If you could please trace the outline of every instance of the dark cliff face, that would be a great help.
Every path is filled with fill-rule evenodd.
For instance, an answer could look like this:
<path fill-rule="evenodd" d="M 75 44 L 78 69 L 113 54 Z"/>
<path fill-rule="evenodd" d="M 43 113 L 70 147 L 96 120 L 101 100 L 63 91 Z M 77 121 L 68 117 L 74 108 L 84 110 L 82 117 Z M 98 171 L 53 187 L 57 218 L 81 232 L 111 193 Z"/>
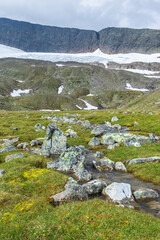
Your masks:
<path fill-rule="evenodd" d="M 21 49 L 28 52 L 50 52 L 69 53 L 92 52 L 99 48 L 105 53 L 127 53 L 131 52 L 148 53 L 160 52 L 160 30 L 140 29 L 118 28 L 108 28 L 104 29 L 99 32 L 87 30 L 83 30 L 72 28 L 65 28 L 46 26 L 19 21 L 12 20 L 3 18 L 0 18 L 0 44 L 2 44 Z"/>
<path fill-rule="evenodd" d="M 11 20 L 2 18 L 4 19 L 0 19 L 0 43 L 6 45 L 21 49 L 28 52 L 53 52 L 66 53 L 87 52 L 91 52 L 95 51 L 98 47 L 98 36 L 97 32 L 93 31 L 75 29 L 71 28 L 64 28 L 45 26 L 18 21 Z"/>

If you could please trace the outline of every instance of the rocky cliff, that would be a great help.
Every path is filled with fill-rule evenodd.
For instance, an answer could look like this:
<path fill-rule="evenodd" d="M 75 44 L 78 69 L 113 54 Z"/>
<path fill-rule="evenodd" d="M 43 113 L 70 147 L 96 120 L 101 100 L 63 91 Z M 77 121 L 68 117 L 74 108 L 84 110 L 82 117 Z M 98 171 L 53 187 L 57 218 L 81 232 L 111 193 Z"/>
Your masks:
<path fill-rule="evenodd" d="M 0 18 L 0 43 L 5 45 L 21 49 L 28 52 L 54 52 L 71 53 L 88 52 L 92 52 L 99 48 L 106 53 L 127 53 L 131 52 L 148 53 L 160 52 L 160 30 L 142 29 L 116 28 L 108 28 L 104 29 L 99 32 L 88 30 L 83 30 L 72 28 L 63 28 L 51 26 L 46 26 L 19 21 L 12 20 L 4 18 Z"/>

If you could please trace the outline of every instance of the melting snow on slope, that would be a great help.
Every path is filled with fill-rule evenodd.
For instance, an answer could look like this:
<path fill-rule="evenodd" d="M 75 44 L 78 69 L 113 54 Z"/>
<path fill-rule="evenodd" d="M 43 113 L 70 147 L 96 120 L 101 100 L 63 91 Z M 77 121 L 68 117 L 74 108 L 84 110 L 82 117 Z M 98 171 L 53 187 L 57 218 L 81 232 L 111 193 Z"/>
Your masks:
<path fill-rule="evenodd" d="M 94 95 L 90 93 L 91 94 L 86 95 L 89 96 L 94 96 Z"/>
<path fill-rule="evenodd" d="M 62 87 L 61 85 L 58 89 L 58 94 L 61 94 L 64 88 L 63 84 Z"/>
<path fill-rule="evenodd" d="M 147 89 L 142 89 L 134 88 L 130 85 L 132 84 L 126 83 L 126 88 L 127 90 L 136 91 L 146 92 L 150 90 Z"/>
<path fill-rule="evenodd" d="M 97 110 L 99 108 L 97 107 L 96 107 L 88 103 L 84 100 L 82 99 L 78 99 L 82 101 L 86 104 L 87 107 L 83 109 L 86 110 Z M 77 107 L 78 107 L 78 106 L 77 105 Z"/>
<path fill-rule="evenodd" d="M 23 90 L 19 89 L 17 90 L 13 90 L 13 91 L 10 95 L 13 97 L 18 97 L 22 95 L 23 94 L 29 94 L 31 90 L 32 89 L 27 89 Z"/>
<path fill-rule="evenodd" d="M 122 70 L 129 71 L 135 73 L 143 74 L 150 75 L 152 75 L 160 72 L 156 71 L 151 71 L 147 70 L 133 69 L 124 69 Z M 148 76 L 148 77 L 149 77 L 150 76 Z"/>

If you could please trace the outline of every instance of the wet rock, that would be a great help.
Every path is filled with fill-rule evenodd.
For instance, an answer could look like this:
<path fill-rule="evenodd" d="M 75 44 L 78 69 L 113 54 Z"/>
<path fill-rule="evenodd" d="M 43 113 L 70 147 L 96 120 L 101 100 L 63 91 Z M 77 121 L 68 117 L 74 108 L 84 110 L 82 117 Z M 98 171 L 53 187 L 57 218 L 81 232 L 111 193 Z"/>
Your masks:
<path fill-rule="evenodd" d="M 101 193 L 112 201 L 116 203 L 120 203 L 124 202 L 133 201 L 133 199 L 131 189 L 131 185 L 126 183 L 119 183 L 115 182 L 111 184 L 102 190 L 104 191 Z"/>
<path fill-rule="evenodd" d="M 67 130 L 65 135 L 70 138 L 75 138 L 79 136 L 77 134 L 73 129 L 69 129 Z"/>
<path fill-rule="evenodd" d="M 12 145 L 5 147 L 0 149 L 0 153 L 3 153 L 11 151 L 16 149 L 16 147 Z"/>
<path fill-rule="evenodd" d="M 104 157 L 105 158 L 98 160 L 100 161 L 93 161 L 93 165 L 95 168 L 96 169 L 99 171 L 108 170 L 112 171 L 114 167 L 115 163 L 108 158 Z"/>
<path fill-rule="evenodd" d="M 115 170 L 118 171 L 127 172 L 127 170 L 125 166 L 122 162 L 116 162 L 115 165 Z"/>
<path fill-rule="evenodd" d="M 29 145 L 29 143 L 25 142 L 23 143 L 21 143 L 17 145 L 17 148 L 20 149 L 24 149 L 25 150 Z"/>
<path fill-rule="evenodd" d="M 111 120 L 111 122 L 114 122 L 119 120 L 117 116 L 113 116 Z"/>
<path fill-rule="evenodd" d="M 102 135 L 107 129 L 106 125 L 104 124 L 99 125 L 101 124 L 97 125 L 99 126 L 94 127 L 92 131 L 91 130 L 91 134 L 95 134 L 97 136 Z"/>
<path fill-rule="evenodd" d="M 87 183 L 82 185 L 85 190 L 88 194 L 88 195 L 92 195 L 97 194 L 102 192 L 102 191 L 107 185 L 104 181 L 97 179 L 95 180 L 93 180 Z"/>
<path fill-rule="evenodd" d="M 38 145 L 42 145 L 43 143 L 44 142 L 38 139 L 34 139 L 36 140 L 32 140 L 30 143 L 31 147 Z"/>
<path fill-rule="evenodd" d="M 6 156 L 5 161 L 6 162 L 10 161 L 14 159 L 20 158 L 24 158 L 25 157 L 23 153 L 17 153 L 15 154 L 14 154 Z"/>
<path fill-rule="evenodd" d="M 94 137 L 95 138 L 92 138 L 88 144 L 89 146 L 93 147 L 101 144 L 100 143 L 100 142 L 98 138 Z"/>
<path fill-rule="evenodd" d="M 74 173 L 77 178 L 81 181 L 88 181 L 92 179 L 92 175 L 85 169 L 84 165 L 84 161 L 82 161 L 78 163 L 74 168 Z"/>
<path fill-rule="evenodd" d="M 6 170 L 0 170 L 0 177 L 2 177 L 4 175 L 5 171 Z"/>
<path fill-rule="evenodd" d="M 42 147 L 42 155 L 45 156 L 49 157 L 52 154 L 60 154 L 66 150 L 67 146 L 67 138 L 63 132 L 57 128 L 56 124 L 54 123 L 50 123 L 48 126 Z"/>
<path fill-rule="evenodd" d="M 125 162 L 130 164 L 129 165 L 133 164 L 142 163 L 149 162 L 153 162 L 160 161 L 160 156 L 157 156 L 153 157 L 141 158 L 137 158 L 130 160 L 129 160 Z"/>
<path fill-rule="evenodd" d="M 68 202 L 71 201 L 77 201 L 77 200 L 81 201 L 86 200 L 88 199 L 88 195 L 87 193 L 82 186 L 77 183 L 73 178 L 69 178 L 67 184 L 65 186 L 65 190 L 62 192 L 55 195 L 51 197 L 50 198 L 52 204 L 55 205 L 62 203 Z"/>
<path fill-rule="evenodd" d="M 101 158 L 100 157 L 104 156 L 104 153 L 99 151 L 98 150 L 95 154 L 95 157 Z"/>
<path fill-rule="evenodd" d="M 80 145 L 81 146 L 72 146 L 62 153 L 59 158 L 56 162 L 48 162 L 47 164 L 47 168 L 56 169 L 62 171 L 73 171 L 76 166 L 79 162 L 84 160 L 86 155 L 86 152 L 85 147 Z"/>
<path fill-rule="evenodd" d="M 144 201 L 147 200 L 151 200 L 159 197 L 159 194 L 155 191 L 151 189 L 140 189 L 136 191 L 133 193 L 133 194 L 136 200 Z"/>

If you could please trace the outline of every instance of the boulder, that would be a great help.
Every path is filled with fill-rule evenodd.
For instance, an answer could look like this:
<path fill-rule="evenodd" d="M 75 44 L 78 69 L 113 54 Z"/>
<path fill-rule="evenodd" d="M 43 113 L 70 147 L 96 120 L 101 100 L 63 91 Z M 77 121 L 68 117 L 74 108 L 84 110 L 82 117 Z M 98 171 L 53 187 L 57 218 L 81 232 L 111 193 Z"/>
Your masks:
<path fill-rule="evenodd" d="M 114 149 L 115 147 L 119 147 L 119 144 L 118 143 L 114 143 L 116 144 L 108 145 L 107 149 L 110 150 Z"/>
<path fill-rule="evenodd" d="M 112 171 L 114 167 L 115 163 L 108 158 L 104 157 L 105 158 L 98 160 L 100 161 L 95 162 L 97 161 L 93 161 L 93 165 L 95 168 L 96 169 L 99 171 L 108 170 Z"/>
<path fill-rule="evenodd" d="M 81 161 L 74 167 L 74 172 L 75 176 L 79 179 L 77 180 L 84 181 L 88 181 L 92 179 L 92 175 L 85 169 L 84 165 L 84 161 L 85 160 Z"/>
<path fill-rule="evenodd" d="M 111 123 L 107 121 L 107 123 L 105 120 L 105 124 L 107 128 L 111 128 L 112 127 Z"/>
<path fill-rule="evenodd" d="M 32 147 L 38 145 L 42 145 L 43 143 L 44 142 L 39 139 L 34 139 L 36 140 L 32 140 L 30 143 L 30 144 Z"/>
<path fill-rule="evenodd" d="M 127 172 L 127 170 L 125 166 L 122 162 L 116 162 L 115 166 L 115 170 L 118 171 Z"/>
<path fill-rule="evenodd" d="M 130 160 L 129 160 L 125 162 L 130 164 L 129 165 L 135 164 L 139 163 L 152 162 L 160 161 L 160 156 L 156 156 L 154 157 L 141 158 L 137 158 Z"/>
<path fill-rule="evenodd" d="M 95 179 L 96 180 L 93 180 L 89 182 L 82 185 L 85 190 L 88 194 L 88 195 L 92 195 L 97 194 L 102 192 L 102 191 L 107 185 L 104 181 Z"/>
<path fill-rule="evenodd" d="M 21 143 L 17 145 L 17 148 L 20 149 L 26 149 L 29 145 L 29 143 L 25 142 L 23 143 Z"/>
<path fill-rule="evenodd" d="M 25 157 L 23 153 L 17 153 L 15 154 L 14 154 L 6 156 L 5 161 L 6 162 L 10 161 L 14 159 L 20 158 L 24 158 Z"/>
<path fill-rule="evenodd" d="M 93 137 L 95 138 L 92 138 L 88 144 L 89 146 L 93 147 L 101 144 L 100 143 L 100 142 L 98 138 L 97 137 Z"/>
<path fill-rule="evenodd" d="M 130 139 L 125 141 L 124 144 L 126 146 L 132 146 L 137 147 L 141 147 L 140 141 L 139 143 L 136 139 L 137 138 L 132 138 Z"/>
<path fill-rule="evenodd" d="M 91 124 L 88 120 L 84 120 L 83 122 L 82 120 L 81 126 L 86 127 L 84 128 L 88 128 L 92 125 Z"/>
<path fill-rule="evenodd" d="M 99 151 L 96 151 L 95 156 L 96 157 L 100 158 L 100 157 L 104 156 L 104 153 Z"/>
<path fill-rule="evenodd" d="M 80 145 L 81 146 L 72 146 L 62 153 L 57 161 L 49 162 L 47 164 L 47 168 L 56 169 L 56 170 L 65 171 L 74 171 L 75 168 L 79 162 L 84 160 L 86 155 L 86 152 L 85 147 Z"/>
<path fill-rule="evenodd" d="M 62 192 L 52 196 L 51 198 L 50 196 L 51 203 L 54 205 L 71 201 L 75 201 L 77 200 L 81 201 L 86 200 L 88 199 L 88 195 L 87 193 L 82 186 L 77 183 L 73 178 L 69 178 L 67 184 L 65 186 L 65 190 Z"/>
<path fill-rule="evenodd" d="M 142 201 L 155 199 L 159 197 L 159 194 L 155 191 L 151 189 L 140 189 L 136 191 L 135 190 L 133 194 L 136 200 Z"/>
<path fill-rule="evenodd" d="M 47 128 L 45 138 L 42 147 L 42 155 L 45 156 L 49 157 L 52 154 L 60 154 L 66 150 L 67 148 L 67 138 L 63 132 L 57 128 L 56 124 L 54 123 L 50 123 Z"/>
<path fill-rule="evenodd" d="M 131 185 L 126 183 L 122 183 L 114 182 L 113 183 L 109 185 L 105 188 L 103 190 L 102 194 L 112 201 L 116 203 L 120 203 L 124 201 L 124 202 L 133 201 L 133 199 L 131 189 Z"/>

